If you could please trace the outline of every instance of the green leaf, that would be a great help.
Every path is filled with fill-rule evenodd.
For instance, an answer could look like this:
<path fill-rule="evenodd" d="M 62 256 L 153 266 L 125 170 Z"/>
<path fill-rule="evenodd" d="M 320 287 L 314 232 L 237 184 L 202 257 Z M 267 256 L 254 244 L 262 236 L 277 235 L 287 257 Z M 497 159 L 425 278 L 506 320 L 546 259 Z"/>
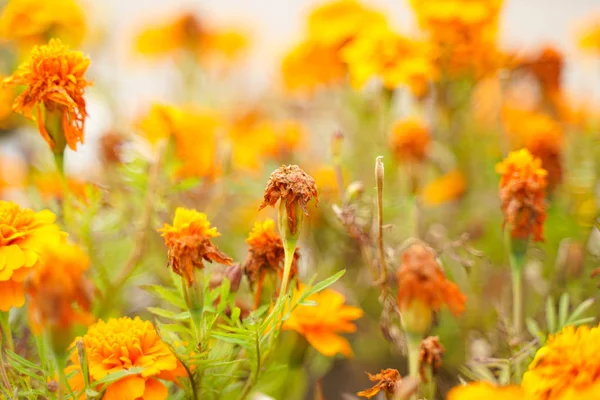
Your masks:
<path fill-rule="evenodd" d="M 535 320 L 531 318 L 527 318 L 525 322 L 528 330 L 532 336 L 537 337 L 544 341 L 545 335 L 540 328 L 538 324 Z"/>
<path fill-rule="evenodd" d="M 105 376 L 101 380 L 94 381 L 94 385 L 103 385 L 103 390 L 109 385 L 125 377 L 133 375 L 137 375 L 143 372 L 146 369 L 142 367 L 136 367 L 126 370 L 122 370 L 111 373 Z"/>
<path fill-rule="evenodd" d="M 570 322 L 569 325 L 576 326 L 578 326 L 593 323 L 596 321 L 596 317 L 586 317 L 588 318 L 583 318 Z"/>
<path fill-rule="evenodd" d="M 311 294 L 316 293 L 325 289 L 333 284 L 337 281 L 345 274 L 346 270 L 345 269 L 340 271 L 332 276 L 314 285 L 310 290 Z"/>
<path fill-rule="evenodd" d="M 177 313 L 165 310 L 161 308 L 153 307 L 148 307 L 147 310 L 152 313 L 158 316 L 174 320 L 181 321 L 189 320 L 190 316 L 189 311 L 185 311 L 180 313 Z"/>
<path fill-rule="evenodd" d="M 566 322 L 567 325 L 571 324 L 587 311 L 593 304 L 594 303 L 594 299 L 587 299 L 577 306 L 573 312 L 569 317 Z"/>
<path fill-rule="evenodd" d="M 548 297 L 546 304 L 546 316 L 547 328 L 549 333 L 555 333 L 556 331 L 556 317 L 555 310 L 552 297 Z"/>
<path fill-rule="evenodd" d="M 558 323 L 558 327 L 559 329 L 565 326 L 567 320 L 569 308 L 569 304 L 570 302 L 568 293 L 563 293 L 559 300 Z"/>
<path fill-rule="evenodd" d="M 140 288 L 159 298 L 164 300 L 173 305 L 181 309 L 187 309 L 186 304 L 179 291 L 173 288 L 169 288 L 161 285 L 155 285 L 148 284 L 144 285 L 141 285 Z"/>

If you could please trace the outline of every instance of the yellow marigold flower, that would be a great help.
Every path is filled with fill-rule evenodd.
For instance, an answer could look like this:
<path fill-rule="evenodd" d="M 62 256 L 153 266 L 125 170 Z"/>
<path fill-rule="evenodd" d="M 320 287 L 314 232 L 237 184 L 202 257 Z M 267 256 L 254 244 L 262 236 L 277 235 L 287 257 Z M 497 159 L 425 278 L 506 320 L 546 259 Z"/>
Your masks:
<path fill-rule="evenodd" d="M 277 274 L 279 280 L 283 279 L 283 271 L 285 255 L 284 250 L 283 243 L 280 236 L 275 229 L 275 222 L 271 219 L 267 219 L 263 222 L 256 222 L 246 241 L 249 246 L 249 250 L 248 255 L 243 265 L 243 269 L 254 292 L 255 296 L 255 308 L 259 308 L 262 294 L 263 284 L 267 274 L 273 272 Z M 290 280 L 294 278 L 297 274 L 297 262 L 300 256 L 296 248 L 293 258 L 290 275 Z"/>
<path fill-rule="evenodd" d="M 510 386 L 500 387 L 487 382 L 482 381 L 480 382 L 474 382 L 467 385 L 459 386 L 455 387 L 448 393 L 447 400 L 479 400 L 483 399 L 490 400 L 525 400 L 524 394 L 521 388 L 517 386 Z"/>
<path fill-rule="evenodd" d="M 169 138 L 175 130 L 174 123 L 174 116 L 176 112 L 176 108 L 168 105 L 155 103 L 151 105 L 151 106 L 147 113 L 138 119 L 135 124 L 136 128 L 145 139 L 152 145 L 156 145 L 160 142 Z"/>
<path fill-rule="evenodd" d="M 539 158 L 533 157 L 527 149 L 523 149 L 509 153 L 508 157 L 496 166 L 496 172 L 501 175 L 499 189 L 504 217 L 504 225 L 510 225 L 512 237 L 526 239 L 532 236 L 537 241 L 543 241 L 543 225 L 547 216 L 545 204 L 545 191 L 547 184 L 547 171 L 543 169 Z"/>
<path fill-rule="evenodd" d="M 13 112 L 12 105 L 16 95 L 14 88 L 9 86 L 1 85 L 0 88 L 0 129 L 4 130 L 8 130 L 14 127 L 16 123 Z M 0 76 L 0 81 L 2 81 L 6 78 L 4 76 Z"/>
<path fill-rule="evenodd" d="M 426 159 L 431 140 L 429 128 L 422 119 L 416 118 L 408 118 L 396 122 L 392 128 L 391 137 L 391 146 L 394 154 L 400 162 L 422 162 Z"/>
<path fill-rule="evenodd" d="M 367 373 L 369 380 L 376 383 L 373 387 L 357 393 L 358 396 L 365 397 L 369 399 L 376 396 L 380 391 L 384 391 L 387 397 L 393 397 L 397 386 L 402 382 L 402 378 L 398 370 L 394 369 L 386 369 L 374 375 Z"/>
<path fill-rule="evenodd" d="M 335 0 L 324 4 L 314 9 L 309 16 L 308 21 L 308 33 L 311 40 L 328 47 L 339 48 L 365 32 L 375 28 L 379 28 L 387 25 L 386 19 L 383 13 L 366 7 L 365 5 L 355 0 Z"/>
<path fill-rule="evenodd" d="M 345 79 L 348 69 L 340 57 L 338 49 L 330 46 L 326 46 L 310 40 L 307 40 L 295 46 L 284 56 L 281 66 L 281 72 L 285 89 L 291 93 L 303 95 L 309 95 L 314 93 L 318 89 L 339 84 Z"/>
<path fill-rule="evenodd" d="M 448 280 L 432 249 L 419 242 L 410 245 L 402 255 L 402 262 L 397 271 L 398 293 L 398 304 L 403 317 L 405 328 L 418 333 L 423 333 L 428 330 L 432 320 L 433 314 L 441 309 L 442 305 L 447 305 L 455 316 L 464 312 L 466 299 L 456 284 Z"/>
<path fill-rule="evenodd" d="M 528 400 L 557 400 L 596 399 L 600 390 L 600 363 L 596 356 L 600 348 L 600 327 L 594 327 L 582 326 L 577 328 L 570 326 L 564 328 L 561 332 L 550 337 L 546 345 L 539 349 L 528 370 L 524 375 L 522 385 Z"/>
<path fill-rule="evenodd" d="M 210 262 L 216 262 L 227 265 L 232 265 L 232 259 L 220 251 L 210 240 L 221 235 L 215 227 L 210 227 L 210 223 L 207 218 L 206 214 L 180 207 L 176 209 L 173 225 L 165 224 L 159 231 L 165 239 L 165 243 L 169 250 L 169 266 L 176 273 L 186 279 L 187 284 L 191 284 L 194 280 L 194 268 L 204 268 L 203 260 Z"/>
<path fill-rule="evenodd" d="M 580 48 L 586 51 L 597 55 L 600 54 L 600 16 L 597 16 L 587 23 L 579 34 L 578 43 Z"/>
<path fill-rule="evenodd" d="M 168 398 L 168 388 L 159 380 L 166 380 L 176 382 L 178 377 L 186 376 L 184 368 L 169 348 L 160 338 L 151 322 L 141 320 L 138 316 L 134 319 L 126 317 L 116 319 L 112 318 L 105 322 L 101 320 L 89 327 L 87 333 L 81 338 L 84 346 L 89 368 L 89 379 L 91 387 L 95 387 L 94 383 L 112 372 L 127 371 L 133 368 L 143 368 L 140 373 L 126 376 L 108 385 L 102 399 L 107 400 L 126 400 L 149 399 L 163 400 Z M 72 364 L 66 370 L 67 374 L 77 371 L 69 382 L 74 391 L 82 391 L 85 387 L 77 351 L 73 351 L 71 358 Z"/>
<path fill-rule="evenodd" d="M 281 203 L 285 203 L 287 215 L 287 220 L 290 231 L 292 234 L 296 233 L 297 223 L 298 218 L 297 213 L 298 205 L 306 216 L 308 215 L 307 204 L 313 197 L 318 205 L 318 197 L 316 184 L 313 178 L 296 165 L 283 165 L 272 173 L 265 189 L 264 198 L 258 210 L 260 210 L 269 205 L 273 206 L 281 199 Z"/>
<path fill-rule="evenodd" d="M 408 86 L 417 96 L 421 96 L 427 91 L 429 82 L 437 78 L 437 71 L 433 63 L 433 55 L 431 47 L 427 43 L 414 40 L 403 36 L 386 29 L 374 29 L 360 36 L 342 50 L 342 58 L 348 65 L 351 82 L 354 87 L 361 88 L 370 80 L 374 78 L 380 79 L 385 87 L 392 90 L 402 85 Z"/>
<path fill-rule="evenodd" d="M 50 38 L 55 37 L 75 46 L 80 44 L 85 34 L 86 28 L 85 16 L 81 5 L 75 0 L 55 0 L 51 1 L 41 0 L 11 0 L 6 5 L 0 20 L 0 29 L 3 37 L 19 44 L 23 50 L 28 50 L 34 45 L 46 43 Z"/>
<path fill-rule="evenodd" d="M 76 150 L 78 142 L 83 143 L 86 112 L 86 103 L 83 96 L 85 88 L 91 84 L 84 76 L 91 61 L 80 52 L 72 51 L 58 40 L 51 39 L 48 45 L 37 46 L 32 50 L 30 59 L 19 66 L 18 70 L 10 77 L 4 80 L 5 83 L 20 85 L 25 85 L 25 89 L 15 100 L 12 109 L 28 118 L 37 120 L 38 129 L 51 148 L 62 152 L 66 143 L 72 150 Z M 59 129 L 56 125 L 60 123 L 62 127 L 62 134 L 55 131 Z M 36 110 L 36 117 L 32 114 Z"/>
<path fill-rule="evenodd" d="M 33 331 L 39 334 L 46 325 L 56 332 L 66 335 L 75 323 L 87 325 L 93 322 L 94 318 L 90 311 L 91 306 L 92 284 L 83 274 L 89 269 L 90 259 L 79 246 L 63 243 L 59 245 L 47 246 L 41 255 L 39 265 L 35 267 L 26 282 L 26 289 L 29 300 L 28 307 L 29 320 Z"/>
<path fill-rule="evenodd" d="M 424 187 L 421 193 L 421 197 L 425 206 L 436 206 L 449 201 L 456 200 L 464 194 L 466 190 L 466 183 L 464 175 L 459 170 L 453 170 L 435 179 Z"/>
<path fill-rule="evenodd" d="M 356 327 L 353 321 L 363 316 L 363 312 L 360 308 L 344 305 L 345 299 L 343 295 L 331 289 L 327 289 L 321 292 L 309 296 L 306 300 L 316 302 L 315 306 L 300 305 L 295 308 L 283 325 L 283 330 L 293 330 L 304 336 L 309 343 L 318 351 L 325 356 L 333 356 L 339 353 L 347 357 L 352 357 L 353 353 L 348 341 L 338 334 L 356 332 Z M 305 285 L 300 284 L 294 292 L 292 304 L 296 304 L 305 289 Z"/>
<path fill-rule="evenodd" d="M 56 216 L 48 210 L 37 212 L 27 209 L 21 209 L 17 204 L 0 200 L 0 310 L 7 311 L 14 307 L 20 307 L 24 304 L 25 296 L 24 281 L 40 258 L 40 252 L 47 246 L 57 245 L 67 234 L 62 234 L 55 222 Z"/>

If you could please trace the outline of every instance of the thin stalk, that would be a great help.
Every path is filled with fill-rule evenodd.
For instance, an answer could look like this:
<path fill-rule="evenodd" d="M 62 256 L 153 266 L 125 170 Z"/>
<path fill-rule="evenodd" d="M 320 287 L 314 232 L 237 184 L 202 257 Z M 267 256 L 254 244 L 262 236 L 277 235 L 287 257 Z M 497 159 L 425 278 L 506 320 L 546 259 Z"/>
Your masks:
<path fill-rule="evenodd" d="M 426 400 L 435 400 L 436 390 L 436 386 L 431 365 L 427 365 L 425 369 L 425 376 L 426 382 L 422 386 L 422 392 L 421 396 Z"/>
<path fill-rule="evenodd" d="M 59 376 L 59 398 L 64 399 L 65 397 L 63 391 L 66 386 L 68 392 L 72 399 L 77 399 L 74 393 L 66 376 L 65 371 L 66 366 L 67 362 L 67 357 L 63 354 L 55 354 L 55 358 L 57 371 Z"/>
<path fill-rule="evenodd" d="M 512 268 L 512 280 L 513 302 L 513 327 L 516 335 L 519 336 L 523 330 L 524 312 L 523 305 L 524 307 L 523 298 L 523 287 L 522 283 L 523 279 L 523 273 L 522 269 L 518 268 Z"/>
<path fill-rule="evenodd" d="M 375 169 L 376 181 L 377 197 L 378 235 L 377 239 L 380 263 L 380 276 L 379 281 L 387 282 L 388 276 L 383 241 L 383 189 L 384 167 L 382 160 L 384 157 L 380 156 L 376 158 L 376 165 Z"/>
<path fill-rule="evenodd" d="M 12 333 L 10 326 L 9 317 L 9 312 L 0 312 L 0 327 L 2 330 L 2 337 L 6 340 L 3 340 L 3 344 L 5 343 L 7 348 L 12 351 L 14 351 L 14 343 Z"/>
<path fill-rule="evenodd" d="M 282 280 L 281 287 L 279 294 L 278 299 L 284 298 L 287 293 L 287 288 L 291 270 L 292 265 L 297 244 L 297 239 L 289 239 L 284 241 L 284 268 Z"/>
<path fill-rule="evenodd" d="M 409 376 L 419 378 L 419 364 L 420 348 L 420 344 L 421 340 L 418 336 L 407 332 L 406 334 L 408 355 L 408 364 Z"/>

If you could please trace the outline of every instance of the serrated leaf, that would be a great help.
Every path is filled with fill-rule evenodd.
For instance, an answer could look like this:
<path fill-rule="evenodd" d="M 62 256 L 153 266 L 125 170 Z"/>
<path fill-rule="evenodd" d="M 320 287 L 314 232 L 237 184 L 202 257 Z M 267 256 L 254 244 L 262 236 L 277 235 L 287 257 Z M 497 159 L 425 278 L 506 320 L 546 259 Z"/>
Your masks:
<path fill-rule="evenodd" d="M 332 276 L 314 285 L 310 290 L 311 294 L 316 293 L 325 289 L 333 284 L 337 281 L 345 274 L 346 270 L 345 269 L 338 272 Z"/>
<path fill-rule="evenodd" d="M 179 291 L 173 288 L 168 288 L 164 286 L 160 285 L 155 285 L 147 284 L 145 285 L 140 285 L 140 288 L 159 298 L 164 300 L 173 305 L 181 309 L 187 309 L 186 304 Z"/>
<path fill-rule="evenodd" d="M 549 333 L 555 333 L 556 331 L 556 317 L 555 310 L 552 297 L 548 297 L 547 301 L 546 302 L 546 316 L 547 328 Z"/>
<path fill-rule="evenodd" d="M 147 310 L 155 315 L 174 320 L 180 321 L 189 320 L 190 316 L 189 311 L 185 311 L 180 313 L 177 313 L 165 310 L 161 308 L 153 307 L 148 307 Z"/>

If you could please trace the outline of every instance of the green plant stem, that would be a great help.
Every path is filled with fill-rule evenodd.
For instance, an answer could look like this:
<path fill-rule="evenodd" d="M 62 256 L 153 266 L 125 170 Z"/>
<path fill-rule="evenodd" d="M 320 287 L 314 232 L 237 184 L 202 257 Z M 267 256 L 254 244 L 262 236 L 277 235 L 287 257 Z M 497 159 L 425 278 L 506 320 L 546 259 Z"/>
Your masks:
<path fill-rule="evenodd" d="M 426 400 L 435 400 L 436 390 L 436 386 L 431 365 L 427 365 L 425 368 L 425 376 L 426 382 L 422 386 L 421 397 Z"/>
<path fill-rule="evenodd" d="M 11 329 L 9 319 L 9 312 L 0 312 L 0 326 L 2 330 L 2 336 L 4 340 L 3 341 L 6 345 L 9 350 L 14 351 L 14 343 Z"/>
<path fill-rule="evenodd" d="M 523 287 L 522 283 L 523 279 L 523 273 L 522 269 L 518 268 L 512 268 L 512 278 L 513 300 L 513 326 L 515 333 L 517 336 L 521 334 L 523 329 L 524 314 L 523 311 Z"/>
<path fill-rule="evenodd" d="M 288 283 L 290 277 L 291 267 L 293 262 L 294 256 L 295 251 L 297 246 L 297 239 L 293 238 L 289 238 L 284 241 L 284 268 L 282 280 L 281 287 L 279 294 L 278 299 L 283 297 L 287 295 Z"/>
<path fill-rule="evenodd" d="M 407 345 L 408 355 L 408 364 L 409 376 L 419 379 L 419 365 L 420 349 L 421 337 L 409 332 L 406 332 Z M 411 399 L 416 399 L 416 396 L 412 396 Z"/>
<path fill-rule="evenodd" d="M 59 398 L 64 399 L 65 397 L 63 391 L 66 386 L 68 392 L 72 399 L 77 399 L 74 393 L 66 376 L 65 371 L 66 366 L 68 361 L 66 354 L 55 354 L 55 358 L 57 370 L 59 378 Z"/>

